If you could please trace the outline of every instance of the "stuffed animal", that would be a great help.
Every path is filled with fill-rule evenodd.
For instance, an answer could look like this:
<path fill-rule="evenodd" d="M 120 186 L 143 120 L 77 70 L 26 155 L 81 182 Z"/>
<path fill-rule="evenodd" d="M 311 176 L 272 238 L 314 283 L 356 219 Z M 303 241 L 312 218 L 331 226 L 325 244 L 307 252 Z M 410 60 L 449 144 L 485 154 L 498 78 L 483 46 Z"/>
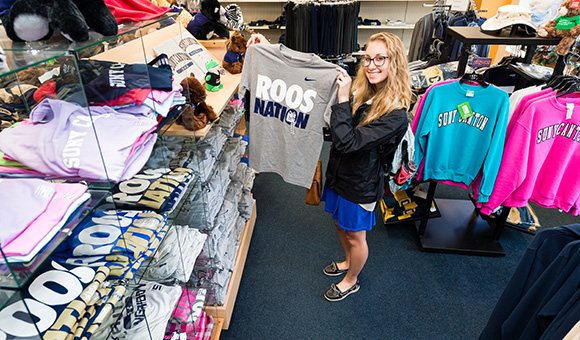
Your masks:
<path fill-rule="evenodd" d="M 75 42 L 86 41 L 89 37 L 89 28 L 107 37 L 118 33 L 117 21 L 103 0 L 16 0 L 12 5 L 9 10 L 2 18 L 2 22 L 5 28 L 7 36 L 14 41 L 35 41 L 47 39 L 52 35 L 53 31 L 59 31 L 68 39 Z"/>
<path fill-rule="evenodd" d="M 201 129 L 205 127 L 207 123 L 215 121 L 218 117 L 213 108 L 205 102 L 206 94 L 206 90 L 199 80 L 195 78 L 192 72 L 189 77 L 184 78 L 180 83 L 183 88 L 183 92 L 184 96 L 188 97 L 190 104 L 178 119 L 176 123 L 183 125 L 187 129 L 193 131 Z"/>
<path fill-rule="evenodd" d="M 233 74 L 241 73 L 245 56 L 247 40 L 239 32 L 235 32 L 226 43 L 227 52 L 226 53 L 223 60 L 222 65 L 227 71 Z"/>
<path fill-rule="evenodd" d="M 238 31 L 238 32 L 246 30 L 248 28 L 244 22 L 243 15 L 240 7 L 236 4 L 228 4 L 225 8 L 225 15 L 227 20 L 226 27 L 231 30 Z"/>
<path fill-rule="evenodd" d="M 205 88 L 211 91 L 216 91 L 220 90 L 223 86 L 221 83 L 221 72 L 222 68 L 220 68 L 218 63 L 213 60 L 208 60 L 205 65 L 207 72 L 205 76 Z"/>
<path fill-rule="evenodd" d="M 200 40 L 207 40 L 211 39 L 214 33 L 220 37 L 225 39 L 229 39 L 229 31 L 226 26 L 227 20 L 225 16 L 225 10 L 217 0 L 202 0 L 200 12 L 196 14 L 186 28 L 194 37 Z"/>
<path fill-rule="evenodd" d="M 561 40 L 554 50 L 557 54 L 562 56 L 567 54 L 578 36 L 580 36 L 580 0 L 565 0 L 561 5 L 557 12 L 559 17 L 550 21 L 538 29 L 537 34 L 541 37 L 561 37 Z"/>

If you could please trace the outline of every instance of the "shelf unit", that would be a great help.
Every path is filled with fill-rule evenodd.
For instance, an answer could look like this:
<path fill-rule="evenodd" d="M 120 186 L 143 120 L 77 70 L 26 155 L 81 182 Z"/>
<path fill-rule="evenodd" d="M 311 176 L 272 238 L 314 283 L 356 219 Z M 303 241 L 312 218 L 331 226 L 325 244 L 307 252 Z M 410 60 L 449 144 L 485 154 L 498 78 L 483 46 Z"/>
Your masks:
<path fill-rule="evenodd" d="M 146 55 L 154 56 L 153 47 L 176 35 L 182 33 L 184 29 L 169 16 L 165 16 L 152 21 L 120 26 L 120 35 L 134 35 L 120 44 L 120 36 L 109 37 L 93 36 L 88 42 L 72 46 L 58 35 L 49 41 L 15 44 L 0 33 L 0 44 L 7 52 L 7 62 L 11 70 L 1 76 L 8 77 L 32 66 L 42 66 L 49 61 L 59 57 L 76 58 L 86 58 L 126 63 L 136 63 L 143 60 Z M 108 182 L 89 186 L 92 197 L 68 221 L 39 256 L 22 270 L 13 270 L 18 268 L 13 266 L 5 268 L 0 264 L 0 273 L 4 268 L 10 275 L 0 276 L 0 311 L 12 303 L 21 303 L 24 295 L 19 289 L 28 285 L 38 275 L 37 269 L 45 264 L 55 249 L 69 237 L 74 230 L 89 213 L 97 207 L 101 208 L 114 183 Z M 212 339 L 218 339 L 223 327 L 227 329 L 235 301 L 256 217 L 256 205 L 254 200 L 251 217 L 247 222 L 242 231 L 234 269 L 227 289 L 226 304 L 222 306 L 210 306 L 207 313 L 226 314 L 227 320 L 216 316 Z M 222 113 L 237 89 L 241 75 L 232 75 L 228 73 L 222 77 L 224 88 L 217 92 L 208 91 L 207 102 L 218 114 Z M 164 136 L 202 139 L 214 125 L 210 123 L 205 129 L 193 132 L 170 122 L 169 128 L 162 132 Z M 32 316 L 19 315 L 18 318 L 38 330 L 33 324 L 38 321 Z M 194 179 L 185 195 L 190 195 L 195 188 L 201 186 L 199 179 Z M 132 282 L 137 283 L 141 280 L 136 277 Z M 225 55 L 225 45 L 221 46 Z M 213 56 L 215 60 L 221 61 L 221 59 Z M 181 205 L 176 210 L 181 209 Z"/>
<path fill-rule="evenodd" d="M 399 36 L 407 48 L 410 43 L 415 22 L 420 18 L 431 11 L 431 8 L 422 6 L 427 1 L 421 0 L 360 0 L 361 3 L 359 16 L 363 19 L 375 19 L 383 23 L 379 26 L 359 25 L 358 40 L 359 45 L 362 47 L 369 37 L 378 30 L 383 30 L 391 32 Z M 229 3 L 236 3 L 241 7 L 243 16 L 246 23 L 259 20 L 264 20 L 273 21 L 281 15 L 284 10 L 284 6 L 287 1 L 251 0 L 234 1 L 234 0 L 221 1 L 225 7 Z M 272 42 L 278 42 L 280 35 L 284 32 L 282 28 L 271 29 L 266 25 L 264 26 L 248 26 L 250 29 L 258 31 L 263 34 Z M 386 20 L 402 20 L 406 25 L 388 25 Z"/>
<path fill-rule="evenodd" d="M 253 231 L 257 215 L 255 201 L 254 203 L 251 218 L 247 221 L 240 238 L 240 244 L 236 256 L 236 263 L 228 285 L 225 304 L 222 306 L 205 306 L 204 310 L 208 315 L 212 315 L 214 318 L 223 319 L 223 329 L 228 330 L 238 290 L 241 278 L 248 252 L 249 246 Z"/>

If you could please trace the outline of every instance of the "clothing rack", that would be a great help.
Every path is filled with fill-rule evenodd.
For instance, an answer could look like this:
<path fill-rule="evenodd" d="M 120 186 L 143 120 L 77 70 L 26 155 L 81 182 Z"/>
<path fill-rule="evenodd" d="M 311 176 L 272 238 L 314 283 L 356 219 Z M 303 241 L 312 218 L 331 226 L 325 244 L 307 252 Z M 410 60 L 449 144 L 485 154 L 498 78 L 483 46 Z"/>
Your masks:
<path fill-rule="evenodd" d="M 467 11 L 473 11 L 476 18 L 479 19 L 479 17 L 478 13 L 482 12 L 486 12 L 488 11 L 487 9 L 485 10 L 477 9 L 477 6 L 474 0 L 469 0 Z"/>
<path fill-rule="evenodd" d="M 284 7 L 286 15 L 286 33 L 284 44 L 288 47 L 298 51 L 314 53 L 322 57 L 340 57 L 359 50 L 356 38 L 358 34 L 358 17 L 360 10 L 360 2 L 349 0 L 332 0 L 312 1 L 292 0 L 287 2 Z"/>
<path fill-rule="evenodd" d="M 491 218 L 479 213 L 479 209 L 469 200 L 452 200 L 438 199 L 437 204 L 441 212 L 442 218 L 429 221 L 430 228 L 426 228 L 429 216 L 425 212 L 417 229 L 420 238 L 422 249 L 428 251 L 489 256 L 504 256 L 505 252 L 499 241 L 509 214 L 511 207 L 504 207 L 501 215 L 497 218 Z M 465 68 L 471 44 L 523 45 L 532 46 L 543 44 L 548 45 L 556 45 L 560 39 L 552 38 L 505 36 L 487 35 L 481 32 L 478 27 L 450 27 L 446 30 L 445 45 L 442 60 L 448 60 L 449 52 L 449 45 L 453 36 L 464 44 L 462 51 L 457 73 L 457 78 L 465 74 Z M 425 207 L 430 207 L 434 199 L 437 182 L 430 180 Z M 553 74 L 560 74 L 563 68 L 564 58 L 559 58 Z"/>

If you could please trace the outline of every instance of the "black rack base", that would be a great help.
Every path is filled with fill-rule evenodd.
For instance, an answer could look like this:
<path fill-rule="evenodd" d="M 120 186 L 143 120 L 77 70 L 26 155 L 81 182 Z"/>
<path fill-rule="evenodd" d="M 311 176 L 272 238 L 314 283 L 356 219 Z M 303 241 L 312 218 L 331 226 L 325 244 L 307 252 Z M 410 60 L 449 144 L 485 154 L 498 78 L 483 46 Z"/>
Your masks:
<path fill-rule="evenodd" d="M 493 228 L 476 213 L 472 203 L 468 200 L 437 199 L 437 205 L 443 217 L 430 219 L 423 235 L 419 235 L 421 246 L 423 251 L 499 257 L 505 255 L 505 251 L 498 240 L 494 240 L 493 233 Z"/>

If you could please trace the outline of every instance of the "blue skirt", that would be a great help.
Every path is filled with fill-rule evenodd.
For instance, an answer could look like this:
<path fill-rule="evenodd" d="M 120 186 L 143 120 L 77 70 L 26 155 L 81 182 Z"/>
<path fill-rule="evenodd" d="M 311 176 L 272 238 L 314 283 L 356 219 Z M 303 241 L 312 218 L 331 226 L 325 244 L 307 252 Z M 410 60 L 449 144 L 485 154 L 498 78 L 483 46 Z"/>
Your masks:
<path fill-rule="evenodd" d="M 325 186 L 322 194 L 321 201 L 325 201 L 325 211 L 331 213 L 332 213 L 332 218 L 337 220 L 339 226 L 343 229 L 350 231 L 354 231 L 371 230 L 374 225 L 375 225 L 376 219 L 374 211 L 368 211 L 361 207 L 359 204 L 351 202 L 342 197 L 329 187 Z"/>

